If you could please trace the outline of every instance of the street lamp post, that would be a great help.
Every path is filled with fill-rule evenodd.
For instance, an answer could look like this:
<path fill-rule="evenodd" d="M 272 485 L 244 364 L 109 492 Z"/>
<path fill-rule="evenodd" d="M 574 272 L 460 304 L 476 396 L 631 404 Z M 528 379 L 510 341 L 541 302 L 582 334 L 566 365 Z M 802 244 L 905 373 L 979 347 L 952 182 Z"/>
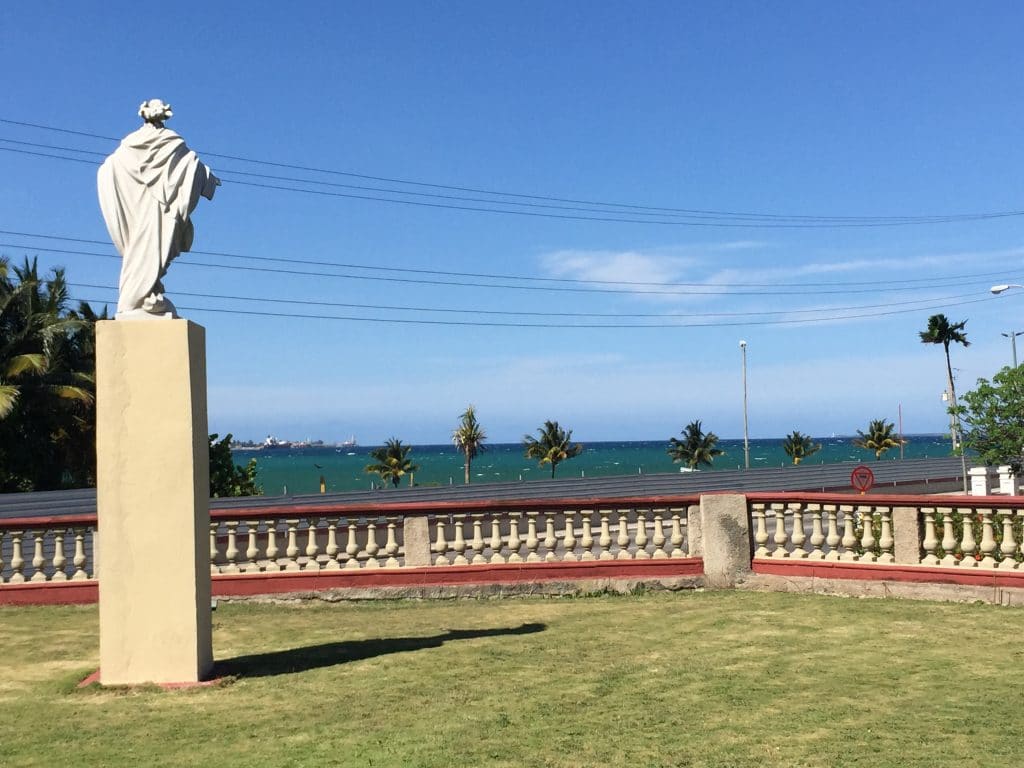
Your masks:
<path fill-rule="evenodd" d="M 1024 331 L 1019 332 L 1015 331 L 1010 331 L 1009 333 L 1005 332 L 1001 333 L 1002 336 L 1010 338 L 1011 342 L 1013 367 L 1018 368 L 1018 362 L 1016 346 L 1016 336 L 1024 335 Z"/>
<path fill-rule="evenodd" d="M 749 437 L 748 428 L 748 405 L 747 382 L 747 373 L 746 352 L 747 342 L 741 339 L 739 343 L 742 355 L 743 396 L 743 415 L 744 437 L 744 446 L 745 468 L 750 469 Z"/>

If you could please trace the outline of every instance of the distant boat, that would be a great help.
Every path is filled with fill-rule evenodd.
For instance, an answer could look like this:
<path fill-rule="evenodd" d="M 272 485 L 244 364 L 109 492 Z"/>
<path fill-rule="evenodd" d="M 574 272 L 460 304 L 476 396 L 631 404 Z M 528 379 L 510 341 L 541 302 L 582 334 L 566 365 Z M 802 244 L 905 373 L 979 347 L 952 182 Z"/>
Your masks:
<path fill-rule="evenodd" d="M 264 449 L 288 449 L 292 447 L 292 443 L 289 441 L 282 441 L 271 435 L 268 435 L 261 447 Z"/>
<path fill-rule="evenodd" d="M 340 443 L 340 448 L 352 448 L 357 447 L 358 444 L 354 435 L 352 435 L 349 439 Z"/>

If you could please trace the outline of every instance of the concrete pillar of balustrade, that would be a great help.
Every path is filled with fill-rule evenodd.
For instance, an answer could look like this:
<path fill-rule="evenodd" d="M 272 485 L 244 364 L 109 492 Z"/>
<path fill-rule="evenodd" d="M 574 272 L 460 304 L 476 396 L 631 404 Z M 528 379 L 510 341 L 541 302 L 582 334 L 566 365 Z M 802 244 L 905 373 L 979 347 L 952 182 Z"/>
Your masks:
<path fill-rule="evenodd" d="M 970 479 L 970 492 L 972 496 L 982 496 L 989 495 L 990 489 L 990 485 L 993 475 L 993 470 L 988 467 L 973 467 L 968 470 L 968 474 Z"/>
<path fill-rule="evenodd" d="M 96 323 L 98 540 L 104 558 L 99 578 L 100 678 L 103 684 L 177 683 L 198 682 L 212 670 L 209 545 L 209 476 L 204 328 L 185 320 L 103 321 Z"/>
<path fill-rule="evenodd" d="M 999 492 L 1002 494 L 1015 496 L 1020 494 L 1020 479 L 1012 472 L 1012 468 L 1008 465 L 1002 465 L 997 468 L 997 472 L 999 484 Z"/>
<path fill-rule="evenodd" d="M 700 505 L 690 505 L 687 509 L 687 554 L 691 557 L 703 557 L 703 536 L 701 524 L 701 509 Z"/>
<path fill-rule="evenodd" d="M 422 567 L 431 565 L 431 544 L 427 516 L 412 516 L 406 515 L 403 520 L 403 535 L 404 559 L 406 567 Z"/>
<path fill-rule="evenodd" d="M 700 501 L 700 522 L 701 546 L 706 586 L 713 588 L 732 588 L 743 576 L 751 572 L 752 544 L 747 503 L 744 494 L 702 494 Z"/>
<path fill-rule="evenodd" d="M 922 526 L 919 507 L 894 507 L 892 511 L 894 546 L 894 564 L 909 565 L 919 565 L 921 558 Z"/>

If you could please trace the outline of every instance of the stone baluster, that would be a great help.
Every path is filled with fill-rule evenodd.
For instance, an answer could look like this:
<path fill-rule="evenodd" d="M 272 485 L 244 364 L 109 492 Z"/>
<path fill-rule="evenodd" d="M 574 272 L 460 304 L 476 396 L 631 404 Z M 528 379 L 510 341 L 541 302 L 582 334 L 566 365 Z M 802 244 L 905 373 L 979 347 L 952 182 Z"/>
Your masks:
<path fill-rule="evenodd" d="M 877 558 L 876 562 L 884 564 L 890 564 L 895 562 L 894 548 L 895 542 L 893 534 L 892 521 L 892 511 L 890 507 L 879 507 L 880 521 L 880 534 L 878 544 L 880 552 Z"/>
<path fill-rule="evenodd" d="M 280 571 L 281 567 L 278 561 L 279 551 L 276 538 L 278 521 L 275 519 L 269 519 L 266 524 L 267 543 L 265 553 L 265 570 L 268 572 L 275 572 Z"/>
<path fill-rule="evenodd" d="M 469 565 L 469 561 L 465 556 L 465 552 L 467 545 L 464 535 L 465 514 L 453 515 L 454 538 L 451 547 L 455 554 L 452 565 L 459 566 Z"/>
<path fill-rule="evenodd" d="M 935 510 L 932 508 L 922 508 L 921 512 L 924 522 L 924 535 L 922 543 L 922 548 L 925 553 L 925 555 L 921 562 L 924 566 L 936 566 L 940 563 L 937 553 L 939 542 L 936 532 Z"/>
<path fill-rule="evenodd" d="M 671 532 L 670 541 L 672 545 L 672 550 L 669 555 L 673 558 L 681 558 L 686 556 L 686 551 L 682 548 L 685 538 L 682 527 L 682 510 L 678 509 L 671 509 L 672 514 L 671 521 Z"/>
<path fill-rule="evenodd" d="M 310 517 L 307 526 L 307 543 L 304 551 L 307 559 L 303 569 L 309 571 L 320 571 L 320 566 L 318 559 L 319 548 L 317 540 L 318 522 L 316 518 Z"/>
<path fill-rule="evenodd" d="M 24 565 L 24 561 L 22 547 L 23 531 L 11 531 L 12 549 L 12 556 L 11 563 L 12 573 L 8 583 L 17 584 L 24 583 L 26 580 L 23 573 Z"/>
<path fill-rule="evenodd" d="M 537 512 L 527 512 L 528 528 L 526 542 L 528 553 L 526 560 L 528 562 L 540 562 L 541 559 L 537 552 L 540 544 L 540 540 L 537 533 Z"/>
<path fill-rule="evenodd" d="M 386 525 L 386 542 L 384 551 L 387 556 L 384 567 L 389 568 L 396 568 L 400 567 L 400 563 L 397 557 L 399 550 L 396 529 L 397 526 L 395 518 L 387 518 Z"/>
<path fill-rule="evenodd" d="M 563 555 L 561 560 L 569 562 L 574 562 L 579 559 L 575 553 L 576 542 L 575 529 L 575 518 L 576 514 L 575 510 L 564 510 L 564 517 Z"/>
<path fill-rule="evenodd" d="M 648 540 L 646 514 L 644 510 L 638 509 L 636 515 L 636 527 L 634 539 L 636 547 L 635 556 L 636 559 L 650 559 L 650 555 L 646 548 Z"/>
<path fill-rule="evenodd" d="M 259 524 L 259 520 L 248 520 L 246 523 L 247 535 L 246 562 L 242 569 L 245 572 L 249 572 L 260 571 L 257 560 L 259 552 L 258 544 L 257 540 Z"/>
<path fill-rule="evenodd" d="M 499 513 L 493 513 L 491 516 L 491 537 L 489 543 L 492 553 L 490 559 L 490 563 L 504 563 L 505 559 L 502 553 L 502 544 L 503 544 L 500 527 L 501 518 Z"/>
<path fill-rule="evenodd" d="M 344 550 L 345 556 L 345 569 L 359 569 L 361 566 L 358 556 L 360 549 L 358 542 L 358 518 L 345 517 L 346 533 L 346 545 Z"/>
<path fill-rule="evenodd" d="M 451 564 L 446 555 L 448 546 L 445 530 L 445 524 L 441 516 L 438 516 L 435 521 L 436 531 L 436 540 L 433 549 L 437 556 L 434 563 L 435 566 L 446 566 Z"/>
<path fill-rule="evenodd" d="M 941 508 L 938 510 L 941 514 L 943 519 L 943 537 L 941 543 L 941 547 L 945 554 L 939 563 L 945 567 L 953 567 L 957 565 L 958 561 L 955 555 L 955 551 L 957 543 L 954 533 L 953 520 L 953 512 L 952 508 Z M 971 557 L 971 562 L 966 565 L 974 565 L 974 561 Z"/>
<path fill-rule="evenodd" d="M 788 555 L 787 550 L 788 536 L 785 530 L 785 504 L 772 503 L 771 508 L 775 525 L 774 530 L 773 541 L 775 546 L 771 554 L 772 558 L 784 558 Z"/>
<path fill-rule="evenodd" d="M 857 545 L 857 539 L 855 530 L 854 507 L 851 505 L 841 505 L 840 510 L 843 514 L 843 535 L 841 541 L 842 550 L 839 560 L 845 562 L 850 562 L 855 561 L 859 558 L 855 549 Z"/>
<path fill-rule="evenodd" d="M 211 521 L 209 527 L 209 555 L 211 570 L 211 574 L 217 574 L 219 570 L 217 563 L 218 556 L 217 535 L 219 523 L 216 521 Z M 94 545 L 97 538 L 98 540 L 98 533 L 94 535 Z"/>
<path fill-rule="evenodd" d="M 799 503 L 793 503 L 789 505 L 793 518 L 791 539 L 793 546 L 790 557 L 796 559 L 803 559 L 807 557 L 807 553 L 803 546 L 807 538 L 805 533 L 803 519 L 803 505 Z"/>
<path fill-rule="evenodd" d="M 509 554 L 507 561 L 509 563 L 519 563 L 523 561 L 519 551 L 522 545 L 522 541 L 519 531 L 519 523 L 522 513 L 518 512 L 511 512 L 509 515 L 510 520 L 509 527 L 509 536 L 508 540 Z"/>
<path fill-rule="evenodd" d="M 618 534 L 616 542 L 618 548 L 617 559 L 624 560 L 628 560 L 634 558 L 629 548 L 631 540 L 628 528 L 629 520 L 629 510 L 621 508 L 618 512 Z"/>
<path fill-rule="evenodd" d="M 327 560 L 324 564 L 324 570 L 337 570 L 341 568 L 339 554 L 341 550 L 337 540 L 337 524 L 340 519 L 331 517 L 326 519 L 327 523 L 327 539 L 325 549 L 325 553 Z"/>
<path fill-rule="evenodd" d="M 485 543 L 482 532 L 483 520 L 483 516 L 479 514 L 475 514 L 471 516 L 473 528 L 473 537 L 471 543 L 471 547 L 474 553 L 471 563 L 475 565 L 480 564 L 486 564 L 487 560 L 483 554 Z"/>
<path fill-rule="evenodd" d="M 286 563 L 283 570 L 290 571 L 299 571 L 298 559 L 299 549 L 297 541 L 297 527 L 300 521 L 296 519 L 285 520 L 287 528 L 287 543 L 285 552 L 286 558 Z"/>
<path fill-rule="evenodd" d="M 67 575 L 65 570 L 66 564 L 66 558 L 64 550 L 64 539 L 65 533 L 64 529 L 58 528 L 54 530 L 54 552 L 52 562 L 53 574 L 51 578 L 52 581 L 67 581 Z"/>
<path fill-rule="evenodd" d="M 34 542 L 32 564 L 34 571 L 30 579 L 31 582 L 42 582 L 47 580 L 43 566 L 45 561 L 43 551 L 45 530 L 37 530 L 32 533 Z"/>
<path fill-rule="evenodd" d="M 863 551 L 858 559 L 862 562 L 866 562 L 870 563 L 876 560 L 874 549 L 876 542 L 873 528 L 874 520 L 873 509 L 869 506 L 860 506 L 858 509 L 862 527 L 862 533 L 860 544 Z"/>
<path fill-rule="evenodd" d="M 974 532 L 975 511 L 970 508 L 959 508 L 962 529 L 961 546 L 962 558 L 958 561 L 960 567 L 977 567 L 979 563 L 975 555 L 977 548 L 977 543 L 975 539 Z"/>
<path fill-rule="evenodd" d="M 88 575 L 85 569 L 87 559 L 85 551 L 85 529 L 81 528 L 74 528 L 74 539 L 75 543 L 74 548 L 73 563 L 75 570 L 71 578 L 72 581 L 84 580 L 88 580 Z M 0 558 L 0 573 L 3 569 L 2 558 Z M 2 533 L 0 533 L 0 549 L 2 549 Z"/>
<path fill-rule="evenodd" d="M 366 543 L 365 550 L 367 557 L 364 567 L 369 568 L 380 568 L 380 563 L 377 557 L 380 547 L 377 541 L 377 522 L 374 518 L 367 519 L 366 532 Z M 461 539 L 461 525 L 458 529 L 459 536 L 457 537 Z M 462 541 L 463 551 L 465 548 L 465 540 Z"/>
<path fill-rule="evenodd" d="M 610 551 L 612 540 L 609 520 L 612 510 L 598 510 L 600 521 L 600 530 L 598 542 L 600 550 L 598 559 L 603 560 L 610 560 L 615 558 Z"/>
<path fill-rule="evenodd" d="M 594 540 L 592 530 L 592 510 L 581 510 L 581 516 L 582 530 L 580 543 L 582 550 L 580 561 L 592 561 L 595 559 L 592 551 Z"/>
<path fill-rule="evenodd" d="M 983 508 L 978 510 L 982 517 L 982 539 L 980 545 L 980 551 L 982 555 L 982 560 L 978 563 L 980 568 L 996 568 L 996 561 L 993 555 L 996 549 L 996 543 L 994 535 L 992 510 L 987 508 Z"/>
<path fill-rule="evenodd" d="M 811 550 L 807 557 L 809 560 L 824 560 L 824 554 L 822 547 L 825 541 L 825 536 L 823 530 L 822 521 L 823 513 L 821 504 L 812 503 L 807 505 L 807 512 L 811 515 L 812 529 L 810 538 Z"/>
<path fill-rule="evenodd" d="M 838 523 L 838 513 L 839 509 L 838 505 L 830 504 L 824 505 L 827 521 L 827 531 L 825 542 L 828 548 L 828 551 L 824 558 L 827 561 L 838 561 L 840 558 L 840 553 L 839 546 L 841 542 Z"/>
<path fill-rule="evenodd" d="M 545 515 L 545 537 L 543 543 L 545 550 L 544 560 L 547 562 L 556 562 L 558 558 L 556 550 L 557 539 L 555 533 L 555 514 L 549 511 Z"/>
<path fill-rule="evenodd" d="M 754 503 L 751 508 L 751 513 L 754 523 L 754 539 L 756 546 L 754 554 L 754 558 L 767 558 L 771 555 L 767 547 L 767 543 L 769 539 L 766 522 L 766 508 L 764 503 Z"/>
<path fill-rule="evenodd" d="M 225 555 L 227 562 L 221 569 L 221 573 L 238 573 L 239 569 L 237 565 L 238 548 L 237 545 L 237 533 L 238 521 L 227 521 L 225 525 L 227 532 L 227 546 L 225 551 Z"/>
<path fill-rule="evenodd" d="M 654 546 L 653 559 L 665 559 L 669 556 L 665 549 L 665 544 L 667 540 L 664 531 L 664 517 L 665 509 L 653 509 L 654 521 L 654 531 L 651 542 Z"/>
<path fill-rule="evenodd" d="M 1013 528 L 1013 509 L 1003 509 L 997 510 L 1002 520 L 1002 525 L 1003 535 L 1000 550 L 1002 557 L 998 567 L 1001 569 L 1012 569 L 1016 568 L 1016 560 L 1017 542 L 1015 539 Z"/>

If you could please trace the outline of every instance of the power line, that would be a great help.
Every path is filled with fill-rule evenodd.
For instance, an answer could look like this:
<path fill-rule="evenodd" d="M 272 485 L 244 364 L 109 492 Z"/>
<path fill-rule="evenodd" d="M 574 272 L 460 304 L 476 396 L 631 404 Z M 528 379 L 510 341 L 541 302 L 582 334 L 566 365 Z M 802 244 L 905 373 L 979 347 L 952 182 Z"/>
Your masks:
<path fill-rule="evenodd" d="M 667 290 L 588 288 L 560 286 L 506 285 L 466 281 L 449 281 L 420 278 L 407 278 L 300 270 L 211 263 L 194 261 L 179 257 L 176 262 L 190 267 L 213 268 L 275 274 L 358 280 L 376 281 L 405 284 L 529 291 L 629 295 L 692 296 L 800 296 L 856 294 L 901 291 L 934 290 L 937 286 L 878 287 L 871 289 L 823 290 L 809 291 L 778 291 L 766 290 L 744 291 L 718 290 Z M 73 249 L 62 249 L 6 243 L 0 243 L 0 247 L 26 249 L 43 252 L 117 259 L 121 258 L 115 254 L 91 252 Z M 987 286 L 989 281 L 976 281 L 963 286 Z"/>
<path fill-rule="evenodd" d="M 198 298 L 283 304 L 293 304 L 379 310 L 384 311 L 423 312 L 478 315 L 483 314 L 496 316 L 606 318 L 610 319 L 627 318 L 746 317 L 849 311 L 921 304 L 932 304 L 976 297 L 977 293 L 877 304 L 832 307 L 741 312 L 655 313 L 594 313 L 574 312 L 444 308 L 411 306 L 384 305 L 311 300 L 306 298 L 294 300 L 251 296 L 199 293 L 175 290 L 174 295 Z M 86 283 L 68 282 L 69 287 L 117 291 L 117 286 Z M 930 307 L 918 307 L 919 311 Z"/>
<path fill-rule="evenodd" d="M 609 212 L 605 209 L 513 201 L 498 201 L 493 199 L 404 190 L 395 188 L 384 188 L 244 171 L 236 169 L 226 169 L 223 173 L 287 182 L 382 193 L 409 195 L 439 199 L 492 204 L 513 205 L 533 208 L 604 214 Z M 861 217 L 857 220 L 897 223 L 946 223 L 965 220 L 975 220 L 978 215 L 955 215 L 951 216 L 908 217 Z M 104 157 L 106 153 L 83 149 L 10 139 L 0 137 L 0 142 L 64 152 L 72 152 Z M 632 216 L 670 216 L 696 221 L 721 219 L 721 214 L 678 213 L 663 209 L 657 211 L 643 212 L 631 212 Z M 826 220 L 838 223 L 849 217 L 819 217 L 822 222 Z M 762 214 L 752 214 L 739 220 L 762 219 Z M 40 153 L 40 156 L 58 159 L 74 159 Z M 991 217 L 997 214 L 984 214 Z M 278 188 L 267 184 L 269 188 Z"/>
<path fill-rule="evenodd" d="M 623 213 L 643 211 L 665 214 L 681 214 L 723 218 L 762 219 L 764 223 L 742 224 L 725 221 L 703 224 L 707 226 L 756 227 L 780 226 L 793 227 L 808 225 L 791 223 L 783 225 L 781 221 L 815 222 L 817 227 L 876 226 L 895 226 L 913 224 L 945 223 L 1024 215 L 1024 211 L 1005 211 L 965 214 L 910 216 L 826 216 L 795 214 L 778 214 L 655 206 L 565 198 L 547 195 L 536 195 L 426 182 L 416 180 L 370 175 L 339 170 L 257 159 L 202 150 L 202 155 L 242 162 L 308 172 L 342 176 L 372 181 L 487 195 L 499 197 L 594 206 L 618 210 Z M 115 142 L 119 140 L 114 137 L 24 121 L 0 118 L 1 123 Z M 390 199 L 374 198 L 383 202 L 404 202 Z M 635 220 L 626 220 L 622 223 L 642 223 Z M 688 222 L 692 226 L 700 226 L 699 222 Z M 488 212 L 511 212 L 507 211 L 488 210 Z M 504 201 L 494 200 L 497 205 Z M 76 159 L 54 157 L 58 159 Z"/>
<path fill-rule="evenodd" d="M 855 315 L 831 316 L 822 318 L 743 321 L 712 323 L 647 324 L 589 324 L 539 323 L 519 323 L 488 321 L 469 321 L 393 318 L 373 318 L 369 317 L 276 312 L 203 307 L 178 307 L 182 310 L 252 316 L 298 319 L 332 320 L 358 322 L 410 325 L 474 327 L 536 328 L 551 329 L 593 329 L 620 330 L 646 328 L 661 328 L 740 327 L 755 325 L 786 325 L 826 323 L 844 320 L 871 318 L 960 306 L 992 300 L 996 297 L 987 297 L 955 303 L 911 309 L 904 309 Z M 73 300 L 107 304 L 107 300 L 76 296 Z"/>
<path fill-rule="evenodd" d="M 752 283 L 742 282 L 726 283 L 704 282 L 655 282 L 622 280 L 618 281 L 577 278 L 558 278 L 490 273 L 465 272 L 371 265 L 319 260 L 260 256 L 193 249 L 187 253 L 194 255 L 204 255 L 254 261 L 377 271 L 389 273 L 402 273 L 515 281 L 571 284 L 652 287 L 730 288 L 779 288 L 783 287 L 806 288 L 858 286 L 879 286 L 879 281 L 809 282 L 795 283 Z M 1006 277 L 1006 269 L 993 272 L 962 274 L 928 278 L 900 279 L 885 279 L 883 286 L 898 285 L 920 289 L 954 287 L 961 285 L 960 280 L 987 277 Z M 21 237 L 110 246 L 109 240 L 88 239 L 0 229 L 0 233 Z M 35 246 L 7 244 L 7 247 L 33 248 Z M 74 252 L 83 255 L 101 255 L 88 252 Z"/>

